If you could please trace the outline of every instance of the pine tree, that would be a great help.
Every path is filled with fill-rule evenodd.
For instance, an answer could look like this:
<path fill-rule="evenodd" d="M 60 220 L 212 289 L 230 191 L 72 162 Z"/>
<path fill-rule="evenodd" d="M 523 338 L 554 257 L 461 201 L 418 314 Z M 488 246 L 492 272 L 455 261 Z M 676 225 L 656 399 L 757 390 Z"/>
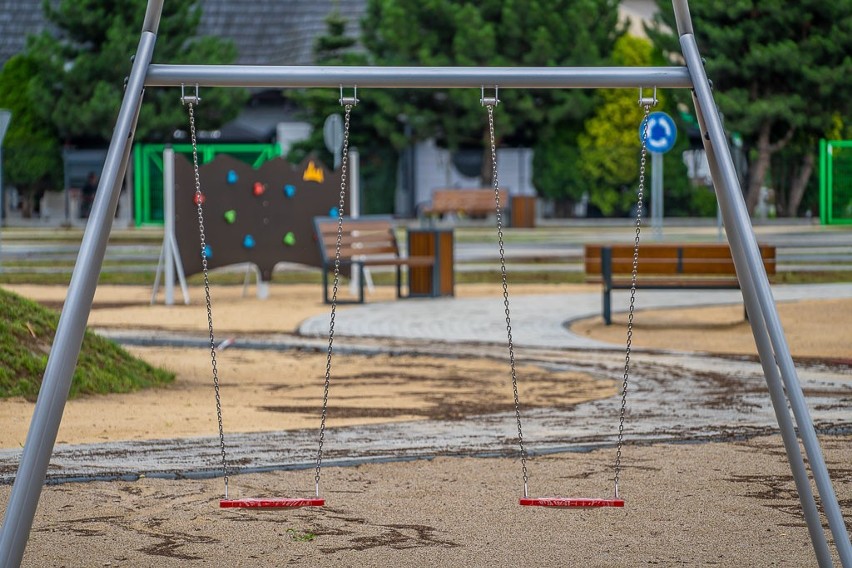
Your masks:
<path fill-rule="evenodd" d="M 808 0 L 792 3 L 762 0 L 709 0 L 691 4 L 696 40 L 706 62 L 706 70 L 714 85 L 714 95 L 724 117 L 727 130 L 740 132 L 751 159 L 746 199 L 749 209 L 753 210 L 758 200 L 761 187 L 769 183 L 790 188 L 786 200 L 786 215 L 796 214 L 812 172 L 819 139 L 831 130 L 837 116 L 848 117 L 852 114 L 852 6 L 849 0 L 835 2 Z M 676 29 L 670 1 L 658 0 L 659 8 L 658 23 L 668 27 L 648 30 L 657 45 L 673 54 L 681 52 L 677 38 L 670 30 Z M 772 161 L 783 153 L 783 161 L 793 160 L 797 167 L 787 169 L 786 180 L 772 180 L 769 175 Z"/>
<path fill-rule="evenodd" d="M 57 3 L 44 0 L 43 8 L 51 27 L 29 41 L 26 53 L 36 65 L 31 94 L 35 106 L 54 127 L 62 143 L 103 146 L 110 138 L 123 94 L 125 77 L 129 74 L 132 56 L 138 44 L 146 4 L 145 0 L 62 0 Z M 224 64 L 235 61 L 237 51 L 231 42 L 211 37 L 196 37 L 201 14 L 199 2 L 165 2 L 153 60 L 171 63 Z M 136 138 L 166 140 L 186 119 L 174 89 L 147 89 L 138 124 Z M 235 117 L 245 100 L 246 92 L 239 90 L 212 90 L 204 94 L 205 103 L 199 107 L 199 119 L 208 128 L 214 128 Z"/>

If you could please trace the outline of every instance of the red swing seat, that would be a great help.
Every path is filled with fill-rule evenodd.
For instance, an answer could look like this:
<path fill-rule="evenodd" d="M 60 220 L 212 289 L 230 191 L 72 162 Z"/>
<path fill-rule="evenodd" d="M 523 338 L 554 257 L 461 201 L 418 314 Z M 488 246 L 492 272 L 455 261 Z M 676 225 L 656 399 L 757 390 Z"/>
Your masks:
<path fill-rule="evenodd" d="M 241 499 L 220 499 L 220 508 L 243 508 L 266 509 L 299 508 L 302 507 L 319 507 L 324 506 L 324 499 L 320 498 L 245 498 Z"/>
<path fill-rule="evenodd" d="M 519 504 L 523 506 L 534 506 L 564 508 L 591 508 L 614 507 L 624 507 L 626 502 L 622 499 L 570 498 L 556 497 L 547 497 L 529 498 L 525 497 L 519 499 Z"/>

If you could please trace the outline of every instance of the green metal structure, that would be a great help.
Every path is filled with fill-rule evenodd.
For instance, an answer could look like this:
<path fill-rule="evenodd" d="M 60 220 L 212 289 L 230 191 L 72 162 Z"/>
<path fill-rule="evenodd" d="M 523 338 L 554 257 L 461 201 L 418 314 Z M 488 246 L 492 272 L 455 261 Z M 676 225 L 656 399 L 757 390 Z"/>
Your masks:
<path fill-rule="evenodd" d="M 134 148 L 134 219 L 136 226 L 155 225 L 162 225 L 164 221 L 163 200 L 163 152 L 166 144 L 136 144 Z M 227 154 L 256 168 L 265 162 L 280 155 L 280 148 L 278 144 L 198 144 L 198 158 L 200 164 L 210 163 L 218 154 Z M 192 160 L 192 146 L 188 144 L 171 145 L 176 154 L 184 155 L 187 159 Z"/>
<path fill-rule="evenodd" d="M 820 140 L 820 219 L 822 224 L 852 224 L 852 140 L 835 141 Z"/>

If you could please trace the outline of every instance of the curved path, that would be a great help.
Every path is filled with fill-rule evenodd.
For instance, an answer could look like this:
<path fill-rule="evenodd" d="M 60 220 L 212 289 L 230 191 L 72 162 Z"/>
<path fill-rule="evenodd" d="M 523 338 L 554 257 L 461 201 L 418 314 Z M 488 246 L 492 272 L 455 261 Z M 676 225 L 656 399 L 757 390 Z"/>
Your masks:
<path fill-rule="evenodd" d="M 502 297 L 472 299 L 446 298 L 370 303 L 340 311 L 335 320 L 335 333 L 340 336 L 388 338 L 458 342 L 474 341 L 500 344 L 506 342 L 506 327 Z M 516 345 L 540 347 L 618 349 L 622 347 L 579 336 L 567 330 L 565 324 L 583 318 L 601 316 L 601 293 L 553 294 L 510 297 L 513 337 Z M 743 303 L 740 290 L 646 290 L 637 292 L 636 309 L 643 309 Z M 852 283 L 837 284 L 776 286 L 773 291 L 776 301 L 833 298 L 852 298 Z M 322 337 L 328 335 L 328 316 L 325 314 L 307 319 L 299 328 L 300 335 Z M 627 307 L 628 291 L 614 291 L 612 298 L 613 312 Z"/>
<path fill-rule="evenodd" d="M 649 442 L 722 439 L 772 432 L 777 428 L 759 363 L 756 358 L 638 350 L 634 352 L 627 434 L 629 441 Z M 366 304 L 339 312 L 337 353 L 415 353 L 437 357 L 478 357 L 506 359 L 502 299 L 445 299 Z M 331 429 L 326 436 L 325 464 L 336 465 L 448 455 L 516 455 L 514 414 L 496 413 L 456 420 L 407 422 Z M 569 333 L 565 321 L 599 314 L 599 294 L 520 296 L 511 302 L 518 359 L 547 368 L 581 371 L 619 385 L 624 364 L 620 346 L 607 345 Z M 141 475 L 174 477 L 218 475 L 218 439 L 198 438 L 104 443 L 56 447 L 48 479 L 134 478 Z M 619 396 L 575 406 L 531 410 L 523 415 L 529 452 L 580 451 L 613 444 L 617 426 Z M 230 460 L 248 472 L 312 466 L 315 458 L 316 430 L 306 430 L 229 435 Z M 852 391 L 847 368 L 813 363 L 798 367 L 817 429 L 840 431 L 852 430 L 847 401 Z M 232 348 L 325 350 L 326 316 L 308 319 L 301 327 L 302 338 L 290 335 L 242 339 Z M 738 290 L 693 294 L 688 292 L 643 292 L 641 307 L 731 303 L 740 301 Z M 123 332 L 107 333 L 118 341 L 132 344 L 206 346 L 206 336 Z M 852 296 L 852 284 L 812 286 L 784 286 L 775 290 L 776 300 Z M 13 480 L 21 450 L 0 450 L 0 483 Z M 613 305 L 627 298 L 620 293 Z"/>

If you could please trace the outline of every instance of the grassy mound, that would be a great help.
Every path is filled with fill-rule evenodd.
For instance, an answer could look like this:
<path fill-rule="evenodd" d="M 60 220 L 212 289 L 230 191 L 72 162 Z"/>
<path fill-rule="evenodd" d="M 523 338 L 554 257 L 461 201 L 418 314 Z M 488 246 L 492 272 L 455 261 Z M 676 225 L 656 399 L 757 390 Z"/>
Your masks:
<path fill-rule="evenodd" d="M 0 288 L 0 398 L 18 396 L 34 399 L 38 393 L 59 317 L 58 313 Z M 129 392 L 148 387 L 164 385 L 174 380 L 174 374 L 154 367 L 132 356 L 116 344 L 87 331 L 85 336 L 70 390 L 70 397 L 85 394 L 99 394 Z"/>

